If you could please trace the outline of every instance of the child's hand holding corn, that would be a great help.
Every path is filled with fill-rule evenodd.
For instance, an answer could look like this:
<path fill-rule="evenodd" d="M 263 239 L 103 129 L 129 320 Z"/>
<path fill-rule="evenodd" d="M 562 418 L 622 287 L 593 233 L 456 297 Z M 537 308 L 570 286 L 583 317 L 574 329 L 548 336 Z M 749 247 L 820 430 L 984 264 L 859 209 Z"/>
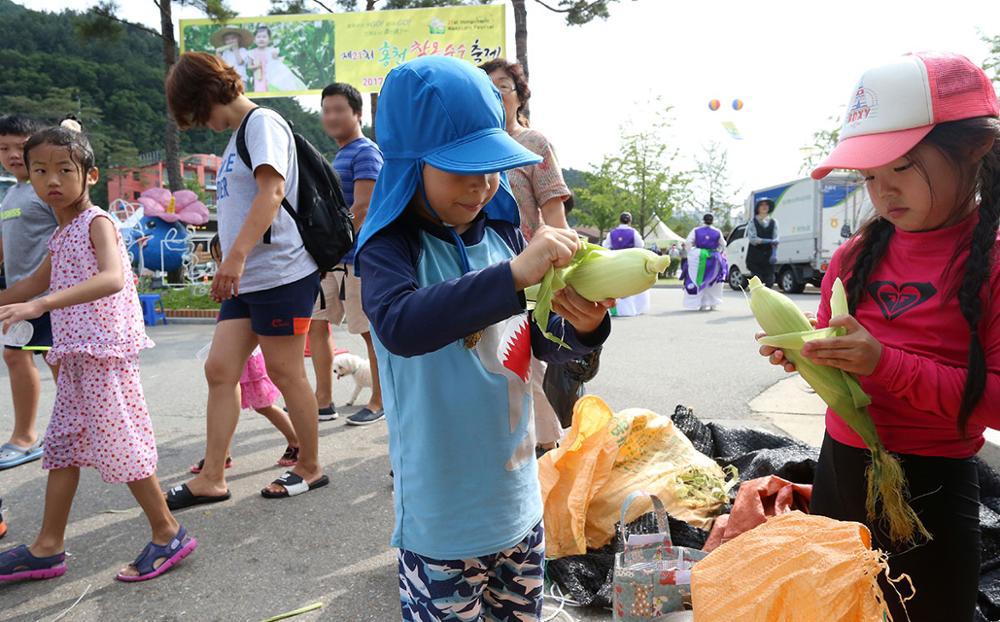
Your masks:
<path fill-rule="evenodd" d="M 848 333 L 841 337 L 834 337 L 809 341 L 802 348 L 801 353 L 816 363 L 840 369 L 861 376 L 871 375 L 875 370 L 881 358 L 882 346 L 852 315 L 844 315 L 831 319 L 829 327 L 844 327 Z"/>
<path fill-rule="evenodd" d="M 540 282 L 548 270 L 553 267 L 560 268 L 568 265 L 573 258 L 579 246 L 578 234 L 571 230 L 551 227 L 542 225 L 534 234 L 524 251 L 512 260 L 510 265 L 516 291 L 521 291 Z"/>
<path fill-rule="evenodd" d="M 762 344 L 759 348 L 759 352 L 762 356 L 767 357 L 772 365 L 782 366 L 786 372 L 793 373 L 797 371 L 794 364 L 785 357 L 783 351 L 777 348 Z M 811 325 L 815 328 L 817 323 L 817 319 L 814 313 L 806 312 L 805 314 Z M 755 336 L 756 341 L 767 335 L 763 332 L 758 332 Z"/>
<path fill-rule="evenodd" d="M 552 310 L 573 326 L 578 335 L 586 335 L 597 329 L 603 321 L 608 309 L 615 306 L 615 299 L 608 299 L 597 302 L 591 302 L 580 295 L 568 285 L 554 294 L 552 301 Z"/>

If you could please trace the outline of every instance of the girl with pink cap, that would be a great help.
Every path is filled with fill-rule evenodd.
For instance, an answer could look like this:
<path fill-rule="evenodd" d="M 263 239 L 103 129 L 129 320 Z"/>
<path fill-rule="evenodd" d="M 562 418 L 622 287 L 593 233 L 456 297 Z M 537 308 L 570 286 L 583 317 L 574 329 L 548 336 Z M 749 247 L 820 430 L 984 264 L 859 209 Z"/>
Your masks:
<path fill-rule="evenodd" d="M 916 593 L 904 612 L 898 601 L 888 606 L 895 619 L 971 621 L 975 614 L 980 565 L 979 484 L 975 455 L 983 445 L 985 427 L 1000 428 L 1000 272 L 995 253 L 1000 207 L 1000 126 L 997 96 L 986 74 L 966 58 L 952 54 L 920 52 L 868 70 L 851 93 L 840 143 L 812 176 L 818 180 L 834 169 L 855 169 L 864 176 L 876 212 L 871 220 L 835 254 L 823 283 L 817 325 L 846 327 L 847 336 L 812 341 L 801 350 L 810 360 L 856 374 L 872 400 L 869 411 L 885 446 L 900 457 L 909 485 L 910 503 L 934 539 L 911 546 L 893 544 L 880 524 L 871 524 L 874 546 L 889 553 L 890 576 L 909 575 Z M 810 508 L 817 514 L 864 523 L 868 459 L 862 440 L 829 409 Z M 851 315 L 831 317 L 830 294 L 836 276 L 846 282 Z M 761 353 L 790 372 L 794 369 L 780 350 L 762 346 Z M 883 590 L 893 593 L 883 576 Z"/>

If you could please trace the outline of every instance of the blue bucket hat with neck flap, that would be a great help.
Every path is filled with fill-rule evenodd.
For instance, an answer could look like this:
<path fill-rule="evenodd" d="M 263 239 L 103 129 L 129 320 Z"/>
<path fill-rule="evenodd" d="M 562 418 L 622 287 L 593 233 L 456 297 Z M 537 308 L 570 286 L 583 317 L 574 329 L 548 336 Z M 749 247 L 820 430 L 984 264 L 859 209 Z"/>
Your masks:
<path fill-rule="evenodd" d="M 442 56 L 429 56 L 413 60 L 395 68 L 388 75 L 380 93 L 376 129 L 384 163 L 374 188 L 369 210 L 357 242 L 358 255 L 371 237 L 396 220 L 405 210 L 417 192 L 422 194 L 425 203 L 432 212 L 423 187 L 422 174 L 424 163 L 453 174 L 474 175 L 500 172 L 500 186 L 495 196 L 484 208 L 488 218 L 519 224 L 518 208 L 504 170 L 541 163 L 542 158 L 522 146 L 507 134 L 504 109 L 501 96 L 485 72 L 465 61 Z M 464 271 L 469 271 L 465 248 L 460 236 L 448 223 L 443 223 L 451 229 Z"/>

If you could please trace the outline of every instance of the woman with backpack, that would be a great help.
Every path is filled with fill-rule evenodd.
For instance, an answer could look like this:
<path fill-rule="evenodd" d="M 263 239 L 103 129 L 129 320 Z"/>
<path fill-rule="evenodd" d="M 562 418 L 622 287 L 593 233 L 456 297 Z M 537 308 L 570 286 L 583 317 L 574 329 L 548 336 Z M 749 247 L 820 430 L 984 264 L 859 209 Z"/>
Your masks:
<path fill-rule="evenodd" d="M 631 226 L 633 216 L 628 212 L 623 212 L 619 218 L 620 224 L 609 232 L 603 243 L 603 247 L 615 250 L 631 248 L 644 248 L 644 242 L 639 232 Z M 650 302 L 650 296 L 648 291 L 630 297 L 619 299 L 615 308 L 617 316 L 625 317 L 642 315 L 648 310 Z"/>
<path fill-rule="evenodd" d="M 281 392 L 301 447 L 297 464 L 261 491 L 265 498 L 291 497 L 324 486 L 329 482 L 318 462 L 317 400 L 306 376 L 303 353 L 313 307 L 320 288 L 319 266 L 306 247 L 296 221 L 300 165 L 295 137 L 286 121 L 274 111 L 258 107 L 246 97 L 240 75 L 212 54 L 196 52 L 183 54 L 167 76 L 166 93 L 170 109 L 180 128 L 205 127 L 217 132 L 233 130 L 217 178 L 217 211 L 223 259 L 213 280 L 212 296 L 222 304 L 205 368 L 209 390 L 207 410 L 207 438 L 203 470 L 187 483 L 174 487 L 166 495 L 171 510 L 230 499 L 224 473 L 225 460 L 240 412 L 239 380 L 247 360 L 258 345 L 263 353 L 268 375 Z"/>

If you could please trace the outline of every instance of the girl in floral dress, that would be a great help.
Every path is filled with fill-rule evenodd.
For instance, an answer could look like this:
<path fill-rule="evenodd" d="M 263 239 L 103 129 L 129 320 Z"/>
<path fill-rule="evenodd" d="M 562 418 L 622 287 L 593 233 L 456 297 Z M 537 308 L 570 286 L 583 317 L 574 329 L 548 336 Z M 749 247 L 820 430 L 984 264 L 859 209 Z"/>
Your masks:
<path fill-rule="evenodd" d="M 59 227 L 48 244 L 49 256 L 35 273 L 0 294 L 0 318 L 5 332 L 16 322 L 35 318 L 48 311 L 52 317 L 53 343 L 48 362 L 60 365 L 54 408 L 46 434 L 43 468 L 49 471 L 42 527 L 32 546 L 21 545 L 0 554 L 0 581 L 56 578 L 66 572 L 64 541 L 71 506 L 78 484 L 81 467 L 95 467 L 107 483 L 126 483 L 149 521 L 153 537 L 133 563 L 121 569 L 116 578 L 128 582 L 157 578 L 192 552 L 198 544 L 171 515 L 156 478 L 157 450 L 141 384 L 139 365 L 139 351 L 153 345 L 145 333 L 137 295 L 123 241 L 106 212 L 92 205 L 87 192 L 97 179 L 93 150 L 83 134 L 59 126 L 33 134 L 23 149 L 34 191 L 54 209 Z"/>

